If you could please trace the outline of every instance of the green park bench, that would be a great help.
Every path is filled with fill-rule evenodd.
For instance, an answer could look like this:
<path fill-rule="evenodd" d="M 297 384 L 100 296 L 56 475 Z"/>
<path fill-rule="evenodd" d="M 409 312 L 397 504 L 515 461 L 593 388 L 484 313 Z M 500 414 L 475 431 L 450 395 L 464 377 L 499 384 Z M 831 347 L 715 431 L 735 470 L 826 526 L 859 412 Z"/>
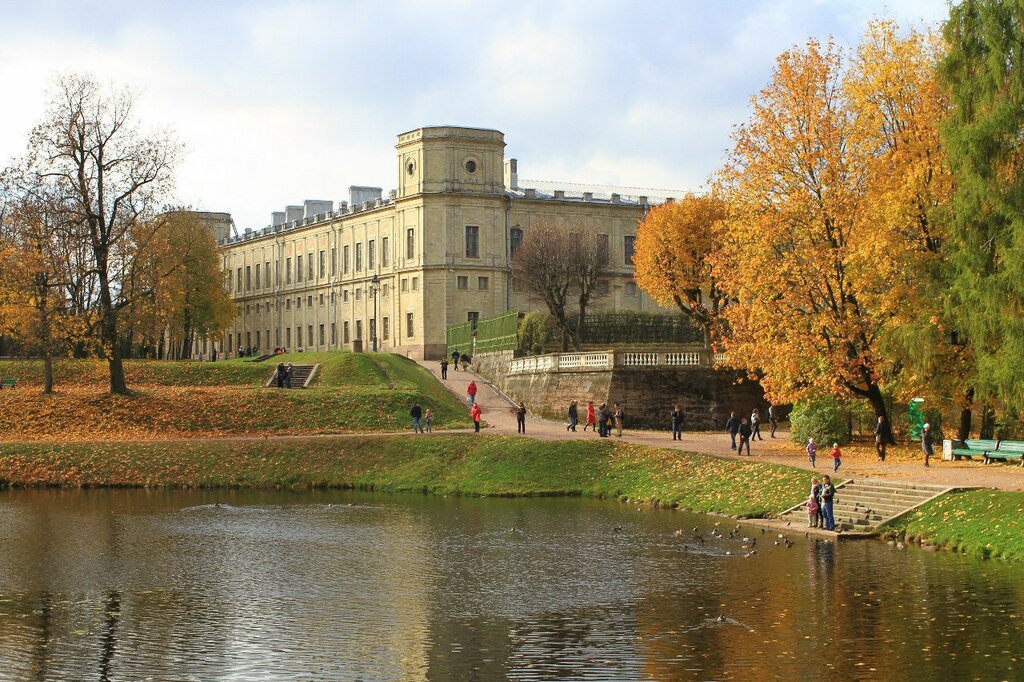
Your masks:
<path fill-rule="evenodd" d="M 998 446 L 995 451 L 990 451 L 986 453 L 985 460 L 986 464 L 996 459 L 1009 462 L 1015 460 L 1019 461 L 1021 466 L 1024 467 L 1024 441 L 1004 441 L 999 441 Z"/>
<path fill-rule="evenodd" d="M 0 383 L 0 388 L 10 388 L 12 389 L 16 387 L 17 380 L 13 378 L 4 378 Z"/>
<path fill-rule="evenodd" d="M 984 460 L 989 452 L 995 452 L 999 446 L 999 442 L 995 440 L 981 439 L 968 439 L 965 441 L 953 441 L 952 456 L 957 460 L 963 457 L 972 458 L 980 458 Z"/>

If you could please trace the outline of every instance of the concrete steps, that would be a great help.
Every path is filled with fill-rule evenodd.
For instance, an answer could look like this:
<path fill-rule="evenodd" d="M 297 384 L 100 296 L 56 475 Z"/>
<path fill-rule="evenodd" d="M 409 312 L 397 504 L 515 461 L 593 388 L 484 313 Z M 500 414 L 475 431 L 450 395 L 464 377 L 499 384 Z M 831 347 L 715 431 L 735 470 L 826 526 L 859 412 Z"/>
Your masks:
<path fill-rule="evenodd" d="M 937 496 L 954 489 L 946 486 L 870 479 L 851 479 L 837 486 L 833 508 L 837 530 L 872 532 L 885 523 L 906 513 Z M 780 519 L 806 525 L 807 517 L 805 505 L 801 504 L 787 510 L 780 515 Z"/>
<path fill-rule="evenodd" d="M 312 383 L 319 368 L 319 363 L 315 364 L 293 364 L 292 369 L 292 379 L 291 384 L 292 388 L 306 388 Z M 275 366 L 268 379 L 265 385 L 267 387 L 276 387 L 277 383 L 277 367 Z"/>

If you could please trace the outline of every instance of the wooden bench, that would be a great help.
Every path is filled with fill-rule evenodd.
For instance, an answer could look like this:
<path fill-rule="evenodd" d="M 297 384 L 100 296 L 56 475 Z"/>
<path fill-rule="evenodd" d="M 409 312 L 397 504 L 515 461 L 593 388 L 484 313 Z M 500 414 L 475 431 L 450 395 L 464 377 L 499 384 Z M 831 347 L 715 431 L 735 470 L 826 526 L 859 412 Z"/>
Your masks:
<path fill-rule="evenodd" d="M 13 378 L 5 378 L 0 381 L 0 388 L 10 388 L 12 389 L 16 387 L 17 380 Z"/>
<path fill-rule="evenodd" d="M 995 452 L 999 446 L 999 442 L 995 440 L 969 439 L 965 441 L 953 441 L 953 445 L 952 454 L 954 459 L 958 460 L 962 457 L 973 458 L 981 458 L 987 462 L 986 458 L 989 452 Z"/>
<path fill-rule="evenodd" d="M 1024 467 L 1024 442 L 1020 441 L 1005 441 L 999 441 L 997 450 L 987 452 L 985 458 L 985 463 L 995 460 L 1011 461 L 1016 460 L 1020 461 L 1020 466 Z"/>

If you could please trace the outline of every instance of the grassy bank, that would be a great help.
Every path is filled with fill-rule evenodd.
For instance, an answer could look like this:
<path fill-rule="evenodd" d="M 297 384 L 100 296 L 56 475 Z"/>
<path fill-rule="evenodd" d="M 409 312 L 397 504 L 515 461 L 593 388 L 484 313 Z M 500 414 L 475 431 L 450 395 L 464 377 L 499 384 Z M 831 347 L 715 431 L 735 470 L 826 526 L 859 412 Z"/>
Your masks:
<path fill-rule="evenodd" d="M 653 502 L 704 511 L 755 517 L 779 511 L 801 500 L 808 482 L 806 471 L 778 465 L 723 459 L 705 455 L 601 441 L 538 441 L 511 436 L 441 435 L 428 436 L 384 436 L 349 438 L 163 443 L 36 445 L 0 445 L 0 481 L 17 486 L 90 486 L 303 487 L 348 486 L 397 491 L 424 491 L 442 494 L 505 495 L 579 495 Z"/>
<path fill-rule="evenodd" d="M 316 434 L 397 430 L 409 427 L 408 411 L 414 402 L 433 409 L 438 429 L 471 426 L 465 406 L 422 368 L 407 358 L 390 354 L 361 354 L 331 352 L 283 355 L 260 364 L 241 360 L 209 362 L 128 361 L 125 366 L 131 395 L 113 397 L 106 392 L 106 367 L 101 360 L 63 360 L 56 365 L 56 393 L 42 396 L 42 363 L 38 361 L 0 361 L 0 376 L 18 378 L 17 389 L 0 391 L 0 440 L 72 441 L 126 439 L 137 440 L 211 435 Z M 319 376 L 309 389 L 284 390 L 263 387 L 279 361 L 321 365 Z"/>
<path fill-rule="evenodd" d="M 1024 492 L 974 490 L 945 496 L 916 510 L 902 519 L 897 520 L 888 528 L 891 533 L 927 544 L 984 557 L 1003 558 L 1019 561 L 1024 560 Z"/>

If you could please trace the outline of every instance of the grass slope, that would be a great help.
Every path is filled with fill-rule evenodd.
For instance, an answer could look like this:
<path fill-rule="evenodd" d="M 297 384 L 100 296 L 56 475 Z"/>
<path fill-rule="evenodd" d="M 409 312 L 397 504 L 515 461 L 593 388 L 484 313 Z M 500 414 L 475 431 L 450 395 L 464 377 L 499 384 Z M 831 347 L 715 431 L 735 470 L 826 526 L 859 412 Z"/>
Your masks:
<path fill-rule="evenodd" d="M 890 525 L 890 530 L 898 535 L 954 550 L 985 557 L 1024 560 L 1024 492 L 973 490 L 944 496 L 918 509 Z"/>
<path fill-rule="evenodd" d="M 332 352 L 283 355 L 260 364 L 241 360 L 212 363 L 151 361 L 127 361 L 126 370 L 131 396 L 112 396 L 106 393 L 106 367 L 100 360 L 66 360 L 58 363 L 55 395 L 41 395 L 42 367 L 41 361 L 0 361 L 0 376 L 17 376 L 20 385 L 13 391 L 0 391 L 0 440 L 44 440 L 61 441 L 261 434 L 317 434 L 400 430 L 409 427 L 408 411 L 415 401 L 434 410 L 436 428 L 458 428 L 471 426 L 466 409 L 431 374 L 407 358 L 395 355 Z M 309 389 L 285 391 L 263 387 L 279 362 L 321 363 L 321 372 Z"/>
<path fill-rule="evenodd" d="M 801 500 L 807 485 L 807 472 L 793 468 L 620 443 L 589 441 L 538 441 L 514 436 L 438 435 L 430 436 L 383 436 L 318 439 L 225 441 L 200 441 L 185 444 L 143 443 L 8 445 L 0 453 L 0 482 L 18 486 L 60 485 L 65 486 L 320 487 L 331 486 L 473 495 L 579 495 L 626 499 L 743 516 L 758 516 L 781 510 Z"/>

